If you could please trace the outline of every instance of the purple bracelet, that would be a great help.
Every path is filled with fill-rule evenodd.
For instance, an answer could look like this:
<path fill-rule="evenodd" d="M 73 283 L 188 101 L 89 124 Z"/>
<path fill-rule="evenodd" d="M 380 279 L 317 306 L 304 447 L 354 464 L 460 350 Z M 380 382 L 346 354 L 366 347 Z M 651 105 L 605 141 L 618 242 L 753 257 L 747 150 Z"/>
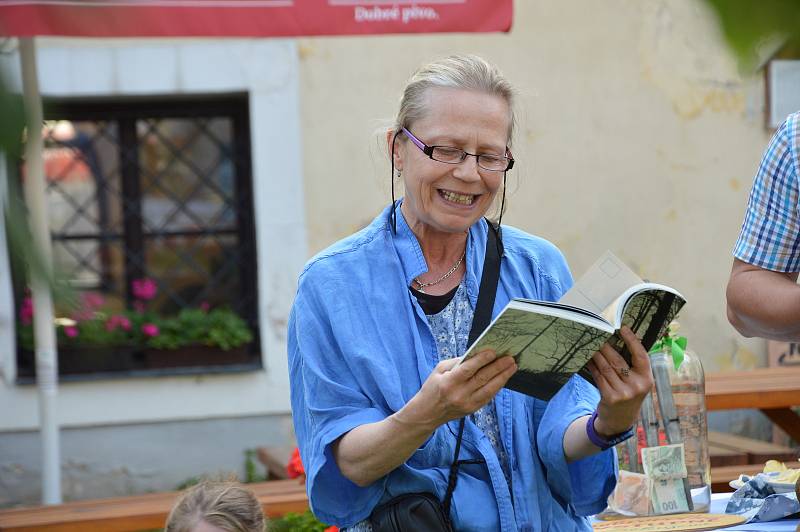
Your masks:
<path fill-rule="evenodd" d="M 592 444 L 598 447 L 602 450 L 606 450 L 628 439 L 634 435 L 634 428 L 633 426 L 626 431 L 612 436 L 607 439 L 599 435 L 594 428 L 594 423 L 598 415 L 598 411 L 595 410 L 588 421 L 586 427 L 586 433 L 588 438 Z"/>

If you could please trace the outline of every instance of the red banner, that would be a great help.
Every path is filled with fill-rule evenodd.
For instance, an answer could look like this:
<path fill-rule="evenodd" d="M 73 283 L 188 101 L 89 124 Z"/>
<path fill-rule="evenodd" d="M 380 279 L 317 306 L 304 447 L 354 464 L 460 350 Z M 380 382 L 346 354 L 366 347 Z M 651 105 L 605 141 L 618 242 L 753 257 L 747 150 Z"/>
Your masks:
<path fill-rule="evenodd" d="M 0 35 L 25 37 L 43 35 L 106 37 L 226 36 L 237 37 L 275 36 L 350 35 L 399 33 L 474 32 L 509 31 L 512 19 L 512 0 L 228 0 L 0 0 Z"/>

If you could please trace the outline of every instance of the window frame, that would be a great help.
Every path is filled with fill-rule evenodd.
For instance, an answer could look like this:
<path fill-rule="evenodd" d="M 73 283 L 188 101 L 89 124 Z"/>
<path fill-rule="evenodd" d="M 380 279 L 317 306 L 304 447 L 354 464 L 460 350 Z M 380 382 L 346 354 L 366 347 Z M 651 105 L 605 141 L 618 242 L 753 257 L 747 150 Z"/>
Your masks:
<path fill-rule="evenodd" d="M 241 294 L 255 294 L 245 298 L 243 317 L 253 331 L 253 340 L 247 347 L 248 361 L 229 364 L 155 368 L 135 368 L 111 371 L 97 371 L 75 374 L 59 374 L 59 381 L 76 381 L 144 376 L 222 373 L 262 370 L 263 366 L 259 325 L 258 276 L 254 207 L 249 98 L 247 93 L 199 94 L 172 96 L 73 98 L 49 98 L 44 101 L 44 120 L 55 120 L 116 122 L 118 129 L 119 168 L 121 191 L 121 200 L 125 203 L 122 234 L 118 236 L 125 253 L 125 296 L 128 303 L 132 302 L 132 280 L 145 275 L 136 260 L 130 260 L 132 256 L 144 257 L 145 234 L 141 211 L 139 143 L 136 128 L 137 121 L 153 119 L 190 119 L 223 117 L 231 120 L 232 134 L 235 202 L 231 205 L 235 210 L 236 225 L 234 229 L 206 229 L 202 231 L 152 231 L 148 236 L 167 236 L 236 235 L 238 244 L 245 243 L 238 266 Z M 17 383 L 24 384 L 35 382 L 35 355 L 17 345 Z M 52 240 L 103 240 L 108 235 L 59 235 L 51 232 Z M 22 294 L 20 272 L 11 272 L 18 309 Z M 130 204 L 135 206 L 131 213 Z"/>

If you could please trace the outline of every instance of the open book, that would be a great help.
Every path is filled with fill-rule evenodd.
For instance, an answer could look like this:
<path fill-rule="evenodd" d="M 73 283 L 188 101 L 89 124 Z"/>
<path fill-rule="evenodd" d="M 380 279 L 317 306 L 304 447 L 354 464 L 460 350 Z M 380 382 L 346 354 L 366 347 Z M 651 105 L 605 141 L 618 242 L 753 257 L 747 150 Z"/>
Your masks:
<path fill-rule="evenodd" d="M 548 401 L 576 372 L 594 384 L 586 364 L 605 342 L 609 342 L 630 364 L 630 355 L 617 332 L 623 324 L 629 326 L 648 350 L 666 331 L 667 327 L 685 303 L 683 296 L 671 287 L 643 281 L 611 252 L 607 251 L 573 286 L 558 303 L 513 298 L 466 352 L 464 360 L 485 349 L 494 349 L 498 355 L 515 356 L 518 370 L 507 383 L 505 387 Z"/>

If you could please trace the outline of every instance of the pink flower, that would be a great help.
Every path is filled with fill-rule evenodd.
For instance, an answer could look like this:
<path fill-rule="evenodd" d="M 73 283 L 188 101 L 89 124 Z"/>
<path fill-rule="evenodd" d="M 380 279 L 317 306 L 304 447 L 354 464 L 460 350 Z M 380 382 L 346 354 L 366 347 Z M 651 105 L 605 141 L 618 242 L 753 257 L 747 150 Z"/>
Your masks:
<path fill-rule="evenodd" d="M 74 338 L 78 336 L 79 332 L 76 326 L 65 326 L 64 328 L 64 332 L 67 337 Z"/>
<path fill-rule="evenodd" d="M 20 320 L 23 325 L 29 325 L 32 323 L 33 313 L 33 305 L 31 297 L 25 297 L 20 308 L 19 315 Z"/>
<path fill-rule="evenodd" d="M 150 323 L 142 324 L 141 330 L 144 335 L 149 337 L 153 337 L 158 336 L 160 332 L 158 326 L 154 324 Z"/>
<path fill-rule="evenodd" d="M 111 332 L 119 328 L 128 331 L 131 329 L 131 324 L 130 320 L 126 317 L 121 315 L 112 315 L 106 322 L 105 327 L 107 331 Z"/>
<path fill-rule="evenodd" d="M 105 302 L 103 295 L 97 292 L 84 292 L 81 297 L 83 307 L 88 310 L 96 310 L 103 306 Z"/>
<path fill-rule="evenodd" d="M 153 279 L 147 278 L 142 278 L 140 279 L 136 279 L 132 281 L 132 289 L 134 297 L 140 300 L 144 300 L 145 301 L 153 299 L 157 293 L 157 285 Z"/>
<path fill-rule="evenodd" d="M 204 301 L 200 303 L 199 307 L 202 311 L 207 312 L 210 308 L 210 304 L 206 301 Z"/>

